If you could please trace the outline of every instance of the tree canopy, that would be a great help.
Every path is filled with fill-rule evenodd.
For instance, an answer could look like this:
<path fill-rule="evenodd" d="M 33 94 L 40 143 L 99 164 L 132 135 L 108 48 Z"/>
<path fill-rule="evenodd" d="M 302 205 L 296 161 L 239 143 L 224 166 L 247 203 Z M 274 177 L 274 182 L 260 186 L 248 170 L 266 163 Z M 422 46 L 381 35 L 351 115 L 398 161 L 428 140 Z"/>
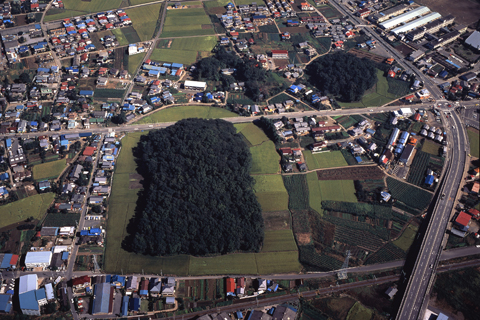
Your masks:
<path fill-rule="evenodd" d="M 310 77 L 310 82 L 325 94 L 332 94 L 338 97 L 342 101 L 348 102 L 357 101 L 361 99 L 366 90 L 370 89 L 377 81 L 375 63 L 365 58 L 361 59 L 351 54 L 340 52 L 334 54 L 322 56 L 307 66 L 306 72 Z"/>
<path fill-rule="evenodd" d="M 135 151 L 141 173 L 145 179 L 144 184 L 144 195 L 139 201 L 143 206 L 129 226 L 130 237 L 124 241 L 124 246 L 136 252 L 151 255 L 161 255 L 184 254 L 200 255 L 238 251 L 258 251 L 264 239 L 264 225 L 260 206 L 253 191 L 254 180 L 249 174 L 252 162 L 252 158 L 248 147 L 231 123 L 221 120 L 186 119 L 178 122 L 174 125 L 158 131 L 152 131 L 141 139 Z"/>

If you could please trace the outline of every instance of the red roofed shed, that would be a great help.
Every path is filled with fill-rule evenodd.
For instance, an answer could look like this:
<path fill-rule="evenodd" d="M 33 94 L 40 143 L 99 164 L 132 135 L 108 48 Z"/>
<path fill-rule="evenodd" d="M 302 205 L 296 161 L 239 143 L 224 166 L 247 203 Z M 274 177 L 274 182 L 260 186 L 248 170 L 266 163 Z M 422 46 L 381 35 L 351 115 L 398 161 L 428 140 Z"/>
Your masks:
<path fill-rule="evenodd" d="M 231 292 L 234 293 L 235 291 L 235 280 L 232 278 L 227 278 L 226 281 L 226 291 L 227 293 Z"/>
<path fill-rule="evenodd" d="M 88 146 L 87 146 L 83 152 L 83 155 L 86 156 L 92 156 L 94 153 L 96 149 L 96 147 Z"/>
<path fill-rule="evenodd" d="M 461 211 L 455 221 L 458 224 L 463 226 L 467 226 L 471 219 L 471 216 L 468 214 L 462 211 Z"/>

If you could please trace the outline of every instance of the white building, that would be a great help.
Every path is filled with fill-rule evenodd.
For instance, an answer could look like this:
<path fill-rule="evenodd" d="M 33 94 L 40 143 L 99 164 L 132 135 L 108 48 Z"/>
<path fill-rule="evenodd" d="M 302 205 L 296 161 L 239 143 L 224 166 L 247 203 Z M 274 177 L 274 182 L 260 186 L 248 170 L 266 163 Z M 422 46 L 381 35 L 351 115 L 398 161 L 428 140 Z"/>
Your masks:
<path fill-rule="evenodd" d="M 428 13 L 431 12 L 429 8 L 424 6 L 420 6 L 420 7 L 402 14 L 386 21 L 379 24 L 383 29 L 390 29 L 395 27 L 401 24 L 411 20 Z"/>
<path fill-rule="evenodd" d="M 137 54 L 138 53 L 138 49 L 136 44 L 129 44 L 128 50 L 128 54 L 131 55 Z"/>
<path fill-rule="evenodd" d="M 39 289 L 38 288 L 38 278 L 36 274 L 30 274 L 26 275 L 20 276 L 19 281 L 19 294 L 30 291 Z"/>
<path fill-rule="evenodd" d="M 28 268 L 41 267 L 45 268 L 50 266 L 52 257 L 52 252 L 50 251 L 40 251 L 38 252 L 27 252 L 25 259 L 25 266 Z"/>
<path fill-rule="evenodd" d="M 185 80 L 184 87 L 185 89 L 194 90 L 204 91 L 205 90 L 207 86 L 206 82 Z"/>

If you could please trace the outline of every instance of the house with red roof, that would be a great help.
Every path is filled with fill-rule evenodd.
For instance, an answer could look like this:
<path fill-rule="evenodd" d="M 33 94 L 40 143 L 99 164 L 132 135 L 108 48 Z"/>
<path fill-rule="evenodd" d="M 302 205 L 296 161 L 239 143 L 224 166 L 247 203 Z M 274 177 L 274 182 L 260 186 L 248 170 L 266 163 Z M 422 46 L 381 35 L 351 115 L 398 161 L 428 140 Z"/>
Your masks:
<path fill-rule="evenodd" d="M 85 156 L 93 156 L 94 152 L 96 151 L 96 147 L 90 146 L 88 146 L 84 149 L 83 154 Z"/>
<path fill-rule="evenodd" d="M 468 214 L 462 211 L 461 211 L 455 220 L 455 224 L 459 227 L 461 231 L 468 231 L 469 227 L 468 225 L 471 219 L 471 215 Z"/>
<path fill-rule="evenodd" d="M 91 283 L 91 278 L 87 275 L 85 275 L 71 280 L 72 287 L 75 289 L 84 288 L 90 285 Z"/>
<path fill-rule="evenodd" d="M 227 296 L 231 295 L 235 295 L 235 288 L 236 290 L 235 280 L 232 278 L 227 278 L 226 281 L 226 292 Z"/>

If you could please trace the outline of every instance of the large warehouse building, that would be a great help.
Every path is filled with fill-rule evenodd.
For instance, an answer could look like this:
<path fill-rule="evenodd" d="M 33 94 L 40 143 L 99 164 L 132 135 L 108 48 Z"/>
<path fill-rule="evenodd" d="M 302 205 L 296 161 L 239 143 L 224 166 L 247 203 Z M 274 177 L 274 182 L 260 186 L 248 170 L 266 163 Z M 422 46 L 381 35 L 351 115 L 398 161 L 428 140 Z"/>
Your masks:
<path fill-rule="evenodd" d="M 430 12 L 430 9 L 427 7 L 421 6 L 417 8 L 400 15 L 393 18 L 382 23 L 380 23 L 380 27 L 384 29 L 390 29 L 395 27 L 401 24 L 426 14 Z"/>
<path fill-rule="evenodd" d="M 416 28 L 421 27 L 427 24 L 428 23 L 440 18 L 442 18 L 440 14 L 436 12 L 433 12 L 429 14 L 421 17 L 394 29 L 391 31 L 396 35 L 408 32 Z"/>
<path fill-rule="evenodd" d="M 393 16 L 404 13 L 408 8 L 409 6 L 406 4 L 401 4 L 385 10 L 377 13 L 372 16 L 373 20 L 374 20 L 378 23 L 380 23 L 388 19 Z"/>
<path fill-rule="evenodd" d="M 452 14 L 447 16 L 433 21 L 428 23 L 424 26 L 416 29 L 410 32 L 406 35 L 407 37 L 410 41 L 414 41 L 420 39 L 424 37 L 425 33 L 434 33 L 438 32 L 441 28 L 446 26 L 454 22 L 455 18 Z"/>

